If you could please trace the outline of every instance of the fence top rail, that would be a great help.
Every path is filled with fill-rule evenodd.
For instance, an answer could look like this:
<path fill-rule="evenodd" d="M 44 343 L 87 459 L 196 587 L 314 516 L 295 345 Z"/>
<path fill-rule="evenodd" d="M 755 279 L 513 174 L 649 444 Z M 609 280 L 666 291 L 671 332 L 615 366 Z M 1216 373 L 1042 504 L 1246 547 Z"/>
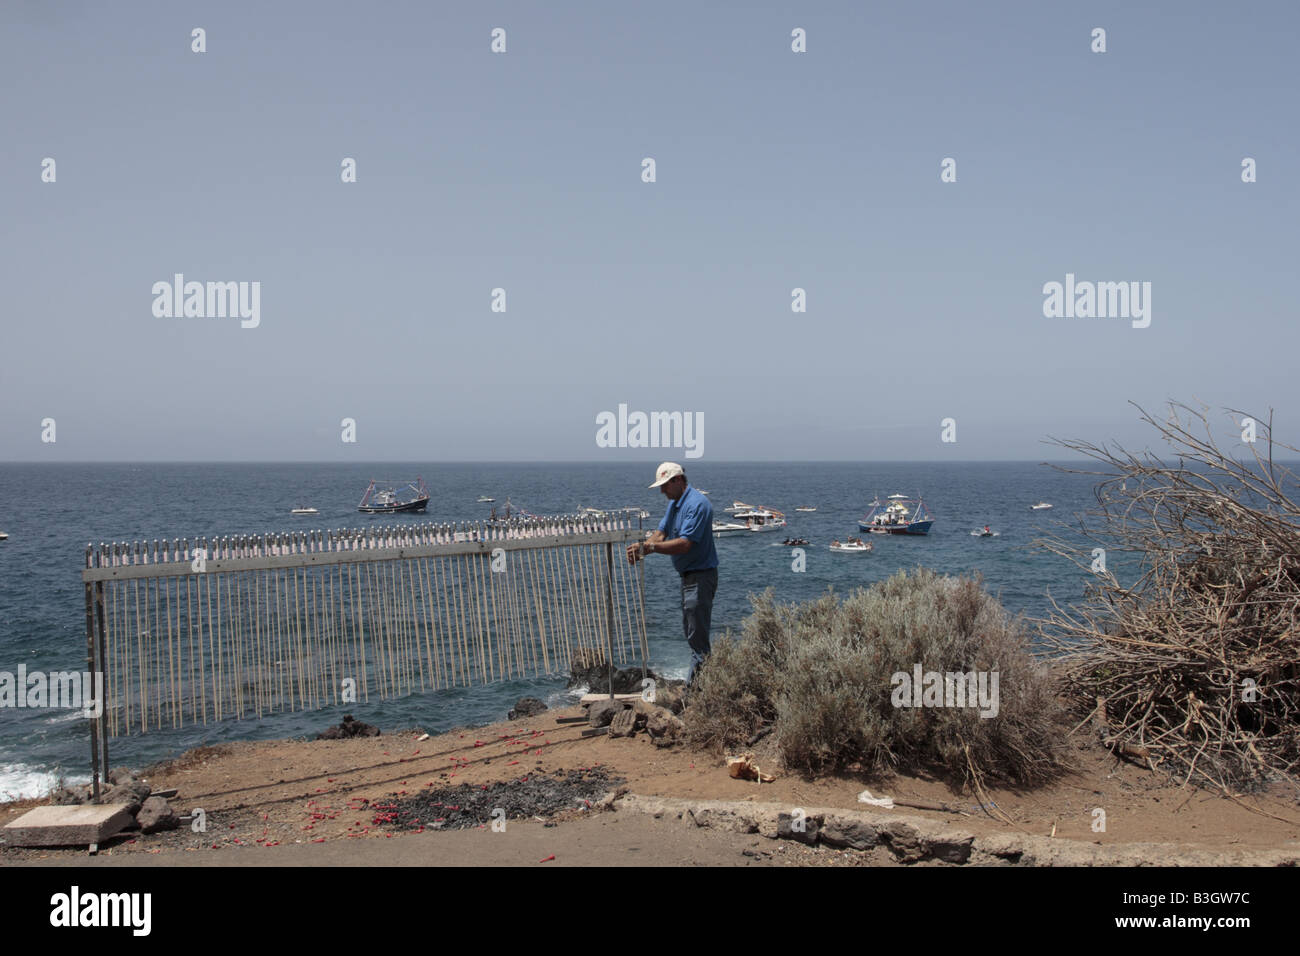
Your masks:
<path fill-rule="evenodd" d="M 628 542 L 642 538 L 642 511 L 634 508 L 591 513 L 475 522 L 396 524 L 357 529 L 323 529 L 222 536 L 88 543 L 83 582 L 192 575 L 221 572 L 319 566 L 412 558 L 491 553 L 496 550 L 515 551 L 549 547 Z"/>

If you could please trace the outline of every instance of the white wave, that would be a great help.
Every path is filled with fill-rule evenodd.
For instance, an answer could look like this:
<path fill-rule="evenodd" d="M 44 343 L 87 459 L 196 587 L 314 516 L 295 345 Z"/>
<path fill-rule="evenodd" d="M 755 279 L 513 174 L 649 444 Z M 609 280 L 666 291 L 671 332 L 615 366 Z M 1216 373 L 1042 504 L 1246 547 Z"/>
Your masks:
<path fill-rule="evenodd" d="M 0 764 L 0 803 L 46 796 L 59 785 L 59 774 L 57 773 L 23 764 Z M 63 776 L 63 782 L 67 785 L 90 783 L 89 775 Z"/>
<path fill-rule="evenodd" d="M 562 708 L 573 706 L 579 699 L 590 690 L 586 684 L 556 691 L 548 695 L 545 702 L 549 709 Z"/>

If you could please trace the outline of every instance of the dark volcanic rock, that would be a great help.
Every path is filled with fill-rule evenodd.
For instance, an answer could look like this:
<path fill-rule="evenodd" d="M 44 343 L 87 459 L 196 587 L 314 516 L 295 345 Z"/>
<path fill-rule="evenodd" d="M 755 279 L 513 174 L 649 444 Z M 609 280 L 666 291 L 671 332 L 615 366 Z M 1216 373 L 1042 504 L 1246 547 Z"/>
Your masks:
<path fill-rule="evenodd" d="M 486 788 L 467 784 L 456 787 L 425 790 L 416 796 L 371 804 L 371 809 L 375 811 L 374 824 L 402 829 L 466 829 L 482 826 L 490 827 L 494 820 L 522 820 L 550 816 L 562 810 L 589 808 L 623 779 L 610 777 L 604 767 L 558 772 L 551 775 L 537 775 L 494 784 Z"/>
<path fill-rule="evenodd" d="M 587 685 L 590 693 L 610 693 L 610 684 L 608 670 L 604 664 L 598 664 L 587 667 L 573 666 L 567 686 L 572 687 Z M 651 679 L 658 681 L 658 677 L 653 670 L 647 670 L 644 674 L 638 666 L 624 669 L 615 669 L 613 674 L 614 694 L 640 693 L 642 689 L 642 679 L 647 676 Z"/>
<path fill-rule="evenodd" d="M 834 822 L 827 822 L 821 829 L 819 834 L 821 842 L 834 847 L 845 847 L 856 850 L 866 850 L 877 846 L 879 842 L 875 828 L 862 822 L 843 820 Z"/>
<path fill-rule="evenodd" d="M 130 769 L 123 767 L 119 767 L 111 770 L 107 776 L 107 782 L 116 785 L 122 785 L 133 782 L 137 779 L 134 773 Z"/>
<path fill-rule="evenodd" d="M 684 708 L 685 698 L 684 682 L 675 682 L 671 683 L 661 683 L 656 688 L 653 703 L 665 708 L 675 715 L 681 713 Z"/>
<path fill-rule="evenodd" d="M 512 720 L 535 716 L 549 709 L 547 705 L 538 698 L 525 696 L 520 698 L 515 705 L 509 712 L 507 719 Z"/>
<path fill-rule="evenodd" d="M 671 740 L 681 736 L 685 728 L 683 721 L 664 708 L 655 707 L 646 711 L 646 730 L 653 738 L 666 738 Z"/>
<path fill-rule="evenodd" d="M 617 700 L 604 699 L 595 701 L 590 704 L 588 710 L 589 725 L 593 728 L 598 728 L 610 724 L 614 716 L 624 710 L 624 704 Z"/>
<path fill-rule="evenodd" d="M 811 816 L 801 813 L 794 814 L 782 812 L 778 816 L 777 834 L 779 838 L 791 839 L 810 845 L 816 843 L 824 819 L 821 815 Z"/>
<path fill-rule="evenodd" d="M 173 830 L 179 828 L 179 817 L 163 798 L 157 797 L 149 797 L 144 802 L 137 816 L 137 822 L 145 835 L 166 830 Z"/>
<path fill-rule="evenodd" d="M 151 790 L 150 785 L 141 781 L 131 780 L 123 784 L 111 787 L 101 793 L 103 803 L 125 803 L 128 807 L 128 812 L 134 815 L 138 813 L 150 796 Z"/>
<path fill-rule="evenodd" d="M 50 796 L 50 803 L 54 805 L 67 806 L 89 803 L 93 797 L 93 787 L 89 784 L 66 787 L 61 787 L 53 791 Z"/>
<path fill-rule="evenodd" d="M 355 720 L 351 714 L 346 714 L 340 724 L 336 726 L 332 726 L 317 736 L 317 740 L 329 740 L 346 739 L 354 737 L 368 737 L 379 736 L 381 732 L 377 727 Z"/>
<path fill-rule="evenodd" d="M 639 715 L 631 709 L 624 709 L 614 715 L 610 725 L 609 736 L 614 738 L 631 737 L 635 735 L 636 723 Z"/>

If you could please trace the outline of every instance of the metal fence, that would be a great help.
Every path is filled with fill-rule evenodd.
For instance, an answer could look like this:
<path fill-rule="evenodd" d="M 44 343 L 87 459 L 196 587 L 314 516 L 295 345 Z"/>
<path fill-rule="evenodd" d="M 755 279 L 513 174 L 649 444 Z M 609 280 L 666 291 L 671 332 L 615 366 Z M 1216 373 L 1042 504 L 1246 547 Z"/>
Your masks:
<path fill-rule="evenodd" d="M 88 669 L 104 674 L 102 715 L 92 721 L 91 744 L 96 790 L 100 766 L 107 773 L 109 736 L 396 697 L 422 691 L 569 671 L 573 664 L 627 665 L 647 655 L 641 565 L 628 566 L 622 548 L 643 537 L 638 510 L 459 524 L 396 524 L 358 530 L 325 530 L 87 545 L 85 587 Z"/>

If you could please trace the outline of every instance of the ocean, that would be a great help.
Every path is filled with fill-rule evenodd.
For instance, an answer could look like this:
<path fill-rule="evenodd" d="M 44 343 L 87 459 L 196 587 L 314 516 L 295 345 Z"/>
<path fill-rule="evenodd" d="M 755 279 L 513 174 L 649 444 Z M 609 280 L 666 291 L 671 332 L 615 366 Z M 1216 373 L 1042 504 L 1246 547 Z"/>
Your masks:
<path fill-rule="evenodd" d="M 128 464 L 0 465 L 0 529 L 11 536 L 0 544 L 0 672 L 82 670 L 85 666 L 84 592 L 80 582 L 86 543 L 486 518 L 490 505 L 475 502 L 483 494 L 539 514 L 570 513 L 581 507 L 643 506 L 656 526 L 666 502 L 658 490 L 648 490 L 656 462 L 609 464 Z M 1047 613 L 1049 593 L 1063 603 L 1082 597 L 1086 575 L 1067 560 L 1034 550 L 1033 540 L 1089 506 L 1095 479 L 1032 463 L 685 463 L 691 484 L 710 493 L 717 522 L 735 498 L 785 511 L 790 526 L 775 533 L 718 538 L 719 584 L 714 613 L 714 634 L 737 630 L 749 609 L 749 595 L 770 587 L 781 601 L 807 601 L 831 588 L 842 593 L 920 564 L 951 575 L 979 573 L 1009 611 L 1033 617 Z M 398 699 L 257 719 L 232 720 L 116 738 L 110 742 L 113 765 L 143 766 L 197 746 L 240 740 L 313 736 L 347 712 L 386 731 L 419 726 L 430 732 L 500 720 L 520 696 L 531 695 L 561 706 L 576 699 L 561 673 L 476 687 L 418 693 Z M 0 801 L 41 794 L 61 777 L 72 782 L 89 779 L 88 723 L 70 711 L 0 708 Z M 645 594 L 651 668 L 669 676 L 685 676 L 688 654 L 682 637 L 677 578 L 667 557 L 647 558 Z M 852 536 L 872 497 L 893 494 L 921 495 L 937 519 L 928 537 L 869 536 L 876 549 L 870 554 L 834 554 L 827 549 L 831 539 Z M 433 494 L 427 515 L 370 517 L 355 510 L 371 477 L 411 480 L 421 475 Z M 804 572 L 794 572 L 791 551 L 779 542 L 788 535 L 809 539 Z M 301 502 L 320 509 L 317 516 L 297 519 L 288 513 Z M 999 537 L 972 537 L 970 531 L 989 524 Z M 1040 499 L 1054 504 L 1050 512 L 1029 510 Z M 794 511 L 802 505 L 817 506 L 815 514 Z"/>

